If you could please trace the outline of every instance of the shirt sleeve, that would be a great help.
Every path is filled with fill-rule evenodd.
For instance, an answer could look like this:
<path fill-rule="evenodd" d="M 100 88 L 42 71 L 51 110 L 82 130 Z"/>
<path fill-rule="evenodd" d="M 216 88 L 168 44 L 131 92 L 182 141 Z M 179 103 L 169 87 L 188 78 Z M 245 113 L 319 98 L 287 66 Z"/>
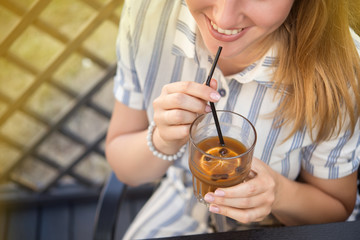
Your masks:
<path fill-rule="evenodd" d="M 144 110 L 143 95 L 139 80 L 135 66 L 135 53 L 133 35 L 136 23 L 137 12 L 140 1 L 135 1 L 131 0 L 129 1 L 125 1 L 122 12 L 116 44 L 117 64 L 117 68 L 114 80 L 114 89 L 113 89 L 116 100 L 132 108 L 140 110 Z"/>
<path fill-rule="evenodd" d="M 360 139 L 359 121 L 352 136 L 349 130 L 343 131 L 341 135 L 336 138 L 316 144 L 305 147 L 302 152 L 302 167 L 313 176 L 325 179 L 335 179 L 347 176 L 354 172 L 358 169 L 360 161 Z"/>

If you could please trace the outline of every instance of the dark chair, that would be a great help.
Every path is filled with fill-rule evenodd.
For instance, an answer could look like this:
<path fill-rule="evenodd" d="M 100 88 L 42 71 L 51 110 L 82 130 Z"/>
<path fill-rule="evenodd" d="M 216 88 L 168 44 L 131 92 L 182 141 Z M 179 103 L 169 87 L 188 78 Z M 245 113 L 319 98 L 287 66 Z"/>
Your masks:
<path fill-rule="evenodd" d="M 112 173 L 111 174 L 101 193 L 97 206 L 94 227 L 93 240 L 106 240 L 121 239 L 130 224 L 136 215 L 154 191 L 157 185 L 156 183 L 147 184 L 137 187 L 129 187 L 117 179 L 116 174 Z"/>

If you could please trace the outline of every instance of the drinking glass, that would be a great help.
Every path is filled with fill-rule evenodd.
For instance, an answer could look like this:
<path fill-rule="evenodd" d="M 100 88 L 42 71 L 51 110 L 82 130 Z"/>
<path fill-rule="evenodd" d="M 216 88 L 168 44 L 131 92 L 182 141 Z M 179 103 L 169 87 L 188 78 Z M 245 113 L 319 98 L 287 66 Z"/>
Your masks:
<path fill-rule="evenodd" d="M 194 193 L 199 201 L 205 203 L 204 197 L 207 192 L 213 192 L 220 187 L 229 187 L 243 182 L 250 172 L 252 159 L 257 137 L 256 130 L 250 121 L 241 115 L 230 111 L 218 110 L 217 113 L 225 145 L 220 144 L 215 123 L 211 112 L 198 116 L 191 125 L 190 130 L 189 165 L 192 175 Z"/>

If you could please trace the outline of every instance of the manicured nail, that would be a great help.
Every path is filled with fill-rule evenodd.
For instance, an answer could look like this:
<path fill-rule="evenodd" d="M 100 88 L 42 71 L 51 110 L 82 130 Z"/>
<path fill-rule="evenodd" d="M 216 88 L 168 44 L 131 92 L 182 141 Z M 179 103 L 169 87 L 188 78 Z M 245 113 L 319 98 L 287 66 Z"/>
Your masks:
<path fill-rule="evenodd" d="M 214 200 L 214 196 L 213 195 L 208 193 L 209 194 L 206 194 L 204 198 L 206 202 L 213 202 Z"/>
<path fill-rule="evenodd" d="M 217 190 L 213 193 L 217 196 L 221 197 L 225 196 L 225 192 L 221 190 L 217 189 L 219 190 Z"/>
<path fill-rule="evenodd" d="M 212 92 L 210 95 L 210 97 L 211 99 L 216 101 L 220 99 L 221 97 L 219 93 L 217 92 Z"/>
<path fill-rule="evenodd" d="M 211 107 L 208 105 L 206 105 L 205 110 L 205 112 L 211 112 Z"/>
<path fill-rule="evenodd" d="M 211 205 L 210 204 L 209 210 L 210 212 L 217 213 L 219 212 L 219 208 L 217 206 Z"/>

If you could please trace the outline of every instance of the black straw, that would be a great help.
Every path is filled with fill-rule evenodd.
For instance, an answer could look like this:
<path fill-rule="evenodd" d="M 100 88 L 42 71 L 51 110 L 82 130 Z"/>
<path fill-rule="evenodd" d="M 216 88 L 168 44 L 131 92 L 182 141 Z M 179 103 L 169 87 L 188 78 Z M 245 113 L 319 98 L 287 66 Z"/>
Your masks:
<path fill-rule="evenodd" d="M 220 127 L 218 119 L 216 112 L 215 106 L 213 102 L 210 102 L 210 105 L 215 123 L 219 139 L 221 145 L 223 146 L 225 145 L 224 141 Z M 210 86 L 210 82 L 215 69 L 217 63 L 221 52 L 222 48 L 220 45 L 219 47 L 213 63 L 207 79 L 206 84 L 208 86 Z"/>

